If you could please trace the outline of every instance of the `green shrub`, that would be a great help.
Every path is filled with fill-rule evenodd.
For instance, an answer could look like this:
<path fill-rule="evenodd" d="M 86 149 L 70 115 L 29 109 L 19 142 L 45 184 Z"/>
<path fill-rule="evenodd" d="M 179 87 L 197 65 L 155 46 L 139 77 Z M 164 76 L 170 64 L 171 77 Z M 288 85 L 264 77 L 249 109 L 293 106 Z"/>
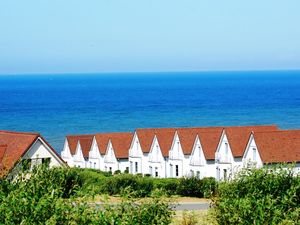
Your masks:
<path fill-rule="evenodd" d="M 182 177 L 184 178 L 180 178 L 179 183 L 177 189 L 177 193 L 182 196 L 198 197 L 200 198 L 204 197 L 203 192 L 201 189 L 202 187 L 202 182 L 199 178 L 195 177 Z"/>
<path fill-rule="evenodd" d="M 234 180 L 222 183 L 219 184 L 217 196 L 214 200 L 213 204 L 215 209 L 217 221 L 221 224 L 299 224 L 300 206 L 300 177 L 294 175 L 291 169 L 284 169 L 280 167 L 277 167 L 272 169 L 266 168 L 257 170 L 255 169 L 242 171 Z"/>
<path fill-rule="evenodd" d="M 176 193 L 179 182 L 180 181 L 176 178 L 153 178 L 154 184 L 154 188 L 162 190 L 165 194 L 170 195 L 175 195 L 177 192 Z"/>
<path fill-rule="evenodd" d="M 121 174 L 121 170 L 117 170 L 113 173 L 116 175 L 117 174 Z"/>
<path fill-rule="evenodd" d="M 208 198 L 215 196 L 217 188 L 217 183 L 215 179 L 216 178 L 210 177 L 206 177 L 208 178 L 203 178 L 201 181 L 201 190 L 203 193 L 203 197 Z"/>
<path fill-rule="evenodd" d="M 94 179 L 80 179 L 93 174 L 90 170 L 84 171 L 73 169 L 63 169 L 59 168 L 49 169 L 42 166 L 34 169 L 30 176 L 26 175 L 26 179 L 20 175 L 13 183 L 5 179 L 0 180 L 0 224 L 54 224 L 123 224 L 127 225 L 132 224 L 169 224 L 173 213 L 169 207 L 169 203 L 159 199 L 151 199 L 143 203 L 137 204 L 133 201 L 125 201 L 116 205 L 105 204 L 100 206 L 88 204 L 84 199 L 78 200 L 77 193 L 81 187 L 81 181 L 86 182 Z M 147 186 L 145 183 L 141 185 Z"/>

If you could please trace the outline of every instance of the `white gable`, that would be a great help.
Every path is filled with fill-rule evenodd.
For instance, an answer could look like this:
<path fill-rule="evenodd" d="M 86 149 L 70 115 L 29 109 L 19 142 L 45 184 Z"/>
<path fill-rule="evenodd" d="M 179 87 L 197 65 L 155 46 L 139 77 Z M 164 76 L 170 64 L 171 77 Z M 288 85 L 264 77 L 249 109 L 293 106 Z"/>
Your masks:
<path fill-rule="evenodd" d="M 76 151 L 74 157 L 73 155 L 74 162 L 80 162 L 84 163 L 85 162 L 82 151 L 81 146 L 79 140 L 76 147 Z"/>
<path fill-rule="evenodd" d="M 89 152 L 89 158 L 100 159 L 101 156 L 98 146 L 95 136 L 94 135 L 90 151 Z"/>
<path fill-rule="evenodd" d="M 196 166 L 205 165 L 206 163 L 206 161 L 201 144 L 198 136 L 197 134 L 193 148 L 190 160 L 190 165 Z"/>
<path fill-rule="evenodd" d="M 255 141 L 253 134 L 252 133 L 248 142 L 247 146 L 242 159 L 244 167 L 249 166 L 261 167 L 263 166 L 263 162 L 262 161 L 256 144 Z"/>
<path fill-rule="evenodd" d="M 153 140 L 151 148 L 149 154 L 149 162 L 160 162 L 164 161 L 164 158 L 161 151 L 156 135 Z"/>
<path fill-rule="evenodd" d="M 117 162 L 117 160 L 115 156 L 114 150 L 110 139 L 109 141 L 106 152 L 104 158 L 104 162 L 107 163 L 113 163 Z"/>
<path fill-rule="evenodd" d="M 135 132 L 129 151 L 129 157 L 142 157 L 143 155 L 143 154 L 139 140 L 136 132 Z"/>
<path fill-rule="evenodd" d="M 176 131 L 174 136 L 171 148 L 169 152 L 169 159 L 173 160 L 177 159 L 181 159 L 180 160 L 184 158 L 184 156 L 180 141 L 177 131 Z"/>
<path fill-rule="evenodd" d="M 67 142 L 67 137 L 65 140 L 63 149 L 61 153 L 61 156 L 64 161 L 66 161 L 69 166 L 73 166 L 73 157 L 70 150 L 68 140 Z"/>
<path fill-rule="evenodd" d="M 215 158 L 218 163 L 232 163 L 234 160 L 232 152 L 229 144 L 228 139 L 225 132 L 223 131 L 218 147 L 215 156 Z"/>
<path fill-rule="evenodd" d="M 23 159 L 27 159 L 29 158 L 35 161 L 35 163 L 42 163 L 42 160 L 47 158 L 50 159 L 50 162 L 49 166 L 51 167 L 60 166 L 66 166 L 65 164 L 47 144 L 40 138 L 38 138 L 33 144 L 23 157 Z"/>

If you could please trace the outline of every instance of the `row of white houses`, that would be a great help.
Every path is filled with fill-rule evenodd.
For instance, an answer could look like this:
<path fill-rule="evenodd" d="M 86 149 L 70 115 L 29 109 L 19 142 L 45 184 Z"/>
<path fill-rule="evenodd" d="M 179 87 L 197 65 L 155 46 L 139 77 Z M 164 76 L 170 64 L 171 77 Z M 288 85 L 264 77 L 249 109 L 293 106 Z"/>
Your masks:
<path fill-rule="evenodd" d="M 300 130 L 281 130 L 275 125 L 267 125 L 263 126 L 247 126 L 213 127 L 175 128 L 156 128 L 136 129 L 133 133 L 129 132 L 115 133 L 101 133 L 93 135 L 73 135 L 67 136 L 60 156 L 72 167 L 91 168 L 106 171 L 110 171 L 113 173 L 118 170 L 122 172 L 127 171 L 132 174 L 149 174 L 154 177 L 168 177 L 197 176 L 201 178 L 206 177 L 214 177 L 219 180 L 226 179 L 241 169 L 249 165 L 260 167 L 266 164 L 283 163 L 295 163 L 295 170 L 300 172 Z"/>

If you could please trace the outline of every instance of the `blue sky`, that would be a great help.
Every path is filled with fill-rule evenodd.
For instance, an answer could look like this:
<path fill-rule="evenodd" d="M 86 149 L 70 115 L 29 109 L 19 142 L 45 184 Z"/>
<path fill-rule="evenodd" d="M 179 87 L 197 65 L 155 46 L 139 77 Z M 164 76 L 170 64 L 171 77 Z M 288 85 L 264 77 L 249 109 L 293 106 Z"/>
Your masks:
<path fill-rule="evenodd" d="M 253 0 L 249 1 L 235 0 L 218 1 L 184 0 L 80 0 L 28 0 L 24 1 L 10 0 L 0 0 L 0 74 L 21 73 L 58 73 L 89 72 L 186 71 L 213 70 L 253 70 L 276 69 L 300 69 L 300 0 Z"/>

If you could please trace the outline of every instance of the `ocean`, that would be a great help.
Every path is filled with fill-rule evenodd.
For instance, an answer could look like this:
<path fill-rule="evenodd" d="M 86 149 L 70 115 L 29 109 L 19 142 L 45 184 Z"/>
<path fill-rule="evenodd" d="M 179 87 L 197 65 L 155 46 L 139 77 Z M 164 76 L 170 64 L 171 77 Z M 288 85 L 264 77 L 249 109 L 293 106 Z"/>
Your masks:
<path fill-rule="evenodd" d="M 149 127 L 179 127 L 202 126 L 272 124 L 276 124 L 283 129 L 300 129 L 300 71 L 254 71 L 250 72 L 196 72 L 162 73 L 86 74 L 44 75 L 0 75 L 0 130 L 31 131 L 40 132 L 59 153 L 63 147 L 64 139 L 67 134 L 92 134 L 98 132 L 132 131 L 136 128 Z"/>

